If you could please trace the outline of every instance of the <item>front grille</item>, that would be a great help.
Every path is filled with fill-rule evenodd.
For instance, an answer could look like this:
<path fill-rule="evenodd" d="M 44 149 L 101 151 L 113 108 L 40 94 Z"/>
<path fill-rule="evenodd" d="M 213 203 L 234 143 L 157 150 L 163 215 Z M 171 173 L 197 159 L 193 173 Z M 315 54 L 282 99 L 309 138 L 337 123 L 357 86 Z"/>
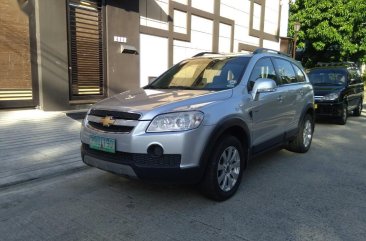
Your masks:
<path fill-rule="evenodd" d="M 133 154 L 133 159 L 136 166 L 141 167 L 151 167 L 156 168 L 160 167 L 167 168 L 176 168 L 180 166 L 181 159 L 181 155 L 175 154 L 166 154 L 160 157 L 153 156 L 148 154 Z"/>
<path fill-rule="evenodd" d="M 111 132 L 130 133 L 134 128 L 137 124 L 137 122 L 141 115 L 137 113 L 122 112 L 116 111 L 96 109 L 91 109 L 87 117 L 89 127 L 99 130 L 107 132 Z M 115 120 L 115 122 L 108 125 L 103 125 L 102 123 L 104 117 L 108 117 L 112 120 Z"/>
<path fill-rule="evenodd" d="M 181 155 L 177 154 L 166 154 L 160 157 L 153 156 L 148 154 L 129 153 L 123 152 L 109 153 L 92 149 L 86 144 L 82 144 L 82 148 L 85 154 L 87 154 L 96 158 L 100 158 L 104 160 L 104 161 L 108 161 L 113 163 L 122 164 L 145 168 L 179 168 L 181 161 Z"/>
<path fill-rule="evenodd" d="M 92 109 L 89 114 L 92 115 L 102 117 L 108 116 L 112 116 L 117 119 L 132 120 L 138 120 L 141 116 L 141 114 L 135 113 L 123 112 L 106 110 Z"/>
<path fill-rule="evenodd" d="M 104 126 L 100 123 L 96 123 L 96 122 L 89 121 L 88 124 L 89 125 L 94 128 L 100 130 L 107 132 L 118 132 L 125 133 L 129 133 L 135 128 L 132 126 L 118 126 L 116 125 Z"/>
<path fill-rule="evenodd" d="M 319 105 L 318 103 L 318 109 L 317 107 L 316 112 L 317 114 L 328 115 L 340 115 L 340 113 L 341 109 L 336 106 L 330 105 Z"/>

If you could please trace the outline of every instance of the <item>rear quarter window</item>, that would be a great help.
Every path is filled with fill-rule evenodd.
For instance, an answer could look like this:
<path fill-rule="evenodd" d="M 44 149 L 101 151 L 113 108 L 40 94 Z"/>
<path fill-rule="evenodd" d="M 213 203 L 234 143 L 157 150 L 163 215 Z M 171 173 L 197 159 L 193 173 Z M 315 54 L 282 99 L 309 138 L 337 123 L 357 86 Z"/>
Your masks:
<path fill-rule="evenodd" d="M 293 64 L 292 65 L 295 71 L 296 77 L 298 82 L 305 82 L 306 80 L 304 72 L 297 66 Z"/>

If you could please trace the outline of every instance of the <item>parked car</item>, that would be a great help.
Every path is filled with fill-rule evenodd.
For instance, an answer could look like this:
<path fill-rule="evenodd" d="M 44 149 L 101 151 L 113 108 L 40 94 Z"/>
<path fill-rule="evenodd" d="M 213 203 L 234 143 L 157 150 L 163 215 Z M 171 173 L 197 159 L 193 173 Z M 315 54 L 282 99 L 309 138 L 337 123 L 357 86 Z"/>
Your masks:
<path fill-rule="evenodd" d="M 101 101 L 90 108 L 81 128 L 81 150 L 82 160 L 87 164 L 116 174 L 148 180 L 154 180 L 174 182 L 199 183 L 204 194 L 215 200 L 224 200 L 232 196 L 238 189 L 248 159 L 270 149 L 284 146 L 289 150 L 301 153 L 307 152 L 311 145 L 314 127 L 314 103 L 313 88 L 300 64 L 278 52 L 264 49 L 259 49 L 252 54 L 212 54 L 202 53 L 176 64 L 147 86 L 140 89 L 127 91 Z"/>
<path fill-rule="evenodd" d="M 360 116 L 363 108 L 364 86 L 359 68 L 352 62 L 341 63 L 324 63 L 319 67 L 311 69 L 308 73 L 309 78 L 314 87 L 315 101 L 317 106 L 316 115 L 320 117 L 324 117 L 337 118 L 338 123 L 344 125 L 347 121 L 348 114 L 352 112 L 354 116 Z"/>

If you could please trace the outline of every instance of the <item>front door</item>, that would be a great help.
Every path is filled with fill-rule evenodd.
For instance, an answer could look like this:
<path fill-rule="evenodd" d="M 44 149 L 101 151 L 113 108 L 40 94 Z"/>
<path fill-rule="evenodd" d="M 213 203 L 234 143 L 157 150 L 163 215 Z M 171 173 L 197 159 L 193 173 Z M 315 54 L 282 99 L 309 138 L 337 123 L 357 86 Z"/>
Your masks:
<path fill-rule="evenodd" d="M 252 118 L 252 136 L 253 152 L 259 152 L 277 144 L 283 140 L 283 124 L 285 115 L 284 110 L 283 103 L 286 99 L 285 93 L 277 89 L 273 92 L 259 94 L 258 100 L 252 100 L 249 105 Z M 248 88 L 249 92 L 257 79 L 262 78 L 267 78 L 272 79 L 277 82 L 277 76 L 271 59 L 267 57 L 259 60 L 254 67 L 249 80 Z"/>

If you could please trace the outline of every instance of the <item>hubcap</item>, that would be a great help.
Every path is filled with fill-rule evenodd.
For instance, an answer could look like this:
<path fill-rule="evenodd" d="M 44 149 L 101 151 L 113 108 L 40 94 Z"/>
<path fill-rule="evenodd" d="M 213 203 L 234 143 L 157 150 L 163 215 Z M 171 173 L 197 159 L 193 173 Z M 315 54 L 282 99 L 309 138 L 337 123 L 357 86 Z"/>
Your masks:
<path fill-rule="evenodd" d="M 310 120 L 306 120 L 304 127 L 303 136 L 303 142 L 305 147 L 308 147 L 310 144 L 312 137 L 312 125 Z"/>
<path fill-rule="evenodd" d="M 238 151 L 235 147 L 231 146 L 227 148 L 226 148 L 222 154 L 221 155 L 218 163 L 217 176 L 218 183 L 222 191 L 229 191 L 233 188 L 237 181 L 240 173 L 240 156 Z"/>

